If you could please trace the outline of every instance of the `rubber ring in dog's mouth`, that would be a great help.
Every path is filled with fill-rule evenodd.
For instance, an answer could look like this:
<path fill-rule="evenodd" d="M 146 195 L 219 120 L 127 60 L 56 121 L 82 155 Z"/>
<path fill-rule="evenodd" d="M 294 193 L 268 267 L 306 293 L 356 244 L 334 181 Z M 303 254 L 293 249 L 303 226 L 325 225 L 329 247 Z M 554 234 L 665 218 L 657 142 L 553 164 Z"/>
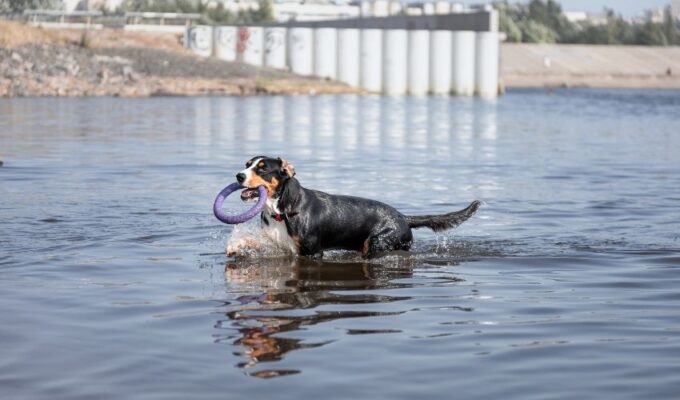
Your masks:
<path fill-rule="evenodd" d="M 247 188 L 242 191 L 240 197 L 242 201 L 246 202 L 252 200 L 254 200 L 260 197 L 259 192 L 259 187 L 254 189 L 250 188 Z"/>
<path fill-rule="evenodd" d="M 258 194 L 258 200 L 256 204 L 248 210 L 243 213 L 235 215 L 227 215 L 222 209 L 223 202 L 230 194 L 239 189 L 244 188 L 238 183 L 232 183 L 221 191 L 216 198 L 213 207 L 213 211 L 216 218 L 225 223 L 230 224 L 237 224 L 245 222 L 251 219 L 261 212 L 265 204 L 267 196 L 267 192 L 265 186 L 258 186 L 257 190 Z"/>

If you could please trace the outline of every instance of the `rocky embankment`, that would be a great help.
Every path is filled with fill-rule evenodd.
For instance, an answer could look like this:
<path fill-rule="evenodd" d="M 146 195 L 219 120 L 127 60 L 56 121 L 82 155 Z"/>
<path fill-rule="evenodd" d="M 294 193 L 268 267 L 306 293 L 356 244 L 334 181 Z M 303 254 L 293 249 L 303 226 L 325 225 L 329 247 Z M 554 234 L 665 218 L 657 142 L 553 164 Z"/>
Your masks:
<path fill-rule="evenodd" d="M 51 32 L 14 23 L 0 22 L 0 58 L 0 97 L 50 96 L 118 96 L 135 97 L 169 95 L 215 95 L 348 93 L 357 91 L 340 83 L 317 79 L 300 77 L 287 72 L 197 57 L 182 48 L 177 38 L 157 37 L 137 33 L 133 34 L 120 31 L 96 32 Z M 16 40 L 22 37 L 26 40 Z"/>

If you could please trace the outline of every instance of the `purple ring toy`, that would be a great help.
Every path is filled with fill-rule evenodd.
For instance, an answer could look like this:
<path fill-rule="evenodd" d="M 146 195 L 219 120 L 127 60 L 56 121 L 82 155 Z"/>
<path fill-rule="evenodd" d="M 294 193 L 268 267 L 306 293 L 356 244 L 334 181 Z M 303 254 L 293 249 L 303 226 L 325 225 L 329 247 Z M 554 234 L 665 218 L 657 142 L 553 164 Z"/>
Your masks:
<path fill-rule="evenodd" d="M 233 215 L 228 215 L 222 211 L 222 206 L 224 201 L 230 194 L 239 189 L 244 187 L 235 182 L 224 188 L 218 195 L 215 200 L 213 208 L 214 214 L 216 218 L 225 223 L 230 224 L 237 224 L 245 222 L 251 219 L 261 212 L 266 202 L 267 194 L 265 187 L 261 185 L 258 189 L 259 196 L 258 201 L 252 208 L 241 214 Z"/>

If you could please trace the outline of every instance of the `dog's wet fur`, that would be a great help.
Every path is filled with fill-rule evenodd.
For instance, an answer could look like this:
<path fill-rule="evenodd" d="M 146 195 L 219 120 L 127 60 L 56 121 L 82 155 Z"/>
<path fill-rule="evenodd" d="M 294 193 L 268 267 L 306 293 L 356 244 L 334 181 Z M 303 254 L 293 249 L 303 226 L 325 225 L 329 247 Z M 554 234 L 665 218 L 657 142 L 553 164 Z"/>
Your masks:
<path fill-rule="evenodd" d="M 481 204 L 474 200 L 466 209 L 442 215 L 407 216 L 388 205 L 377 201 L 353 196 L 333 195 L 302 187 L 296 178 L 293 165 L 283 159 L 264 156 L 255 156 L 246 163 L 246 168 L 236 175 L 238 182 L 246 188 L 241 195 L 243 201 L 255 200 L 258 196 L 257 186 L 263 185 L 266 189 L 268 198 L 261 216 L 261 221 L 264 232 L 282 247 L 297 255 L 321 258 L 325 250 L 338 249 L 360 251 L 365 258 L 373 257 L 382 253 L 395 250 L 409 250 L 413 242 L 412 228 L 426 227 L 438 231 L 454 228 L 472 216 Z M 232 256 L 245 247 L 252 247 L 256 241 L 249 240 L 247 244 L 238 243 L 226 250 Z"/>

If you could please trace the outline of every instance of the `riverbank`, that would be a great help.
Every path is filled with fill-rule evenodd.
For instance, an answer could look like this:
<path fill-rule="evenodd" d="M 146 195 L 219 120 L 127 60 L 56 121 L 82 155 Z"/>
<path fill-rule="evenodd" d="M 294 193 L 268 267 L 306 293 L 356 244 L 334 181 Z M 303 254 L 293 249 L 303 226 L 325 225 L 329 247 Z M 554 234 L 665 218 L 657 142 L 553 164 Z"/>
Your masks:
<path fill-rule="evenodd" d="M 297 76 L 288 72 L 195 56 L 182 47 L 179 36 L 168 34 L 135 33 L 107 29 L 98 31 L 50 30 L 35 28 L 12 22 L 0 21 L 0 97 L 63 96 L 111 96 L 140 97 L 170 95 L 312 94 L 355 93 L 359 90 L 337 82 Z"/>
<path fill-rule="evenodd" d="M 265 94 L 327 94 L 358 93 L 362 91 L 338 82 L 298 76 L 288 72 L 207 58 L 197 57 L 182 46 L 181 35 L 143 33 L 109 29 L 90 31 L 40 29 L 13 22 L 0 21 L 0 97 L 61 96 L 121 96 L 125 97 Z M 565 87 L 617 88 L 653 88 L 680 89 L 680 47 L 614 46 L 503 43 L 501 47 L 501 81 L 506 88 Z"/>
<path fill-rule="evenodd" d="M 566 87 L 619 88 L 680 89 L 680 47 L 625 46 L 601 45 L 531 44 L 522 44 L 506 43 L 501 46 L 501 78 L 507 88 Z"/>

